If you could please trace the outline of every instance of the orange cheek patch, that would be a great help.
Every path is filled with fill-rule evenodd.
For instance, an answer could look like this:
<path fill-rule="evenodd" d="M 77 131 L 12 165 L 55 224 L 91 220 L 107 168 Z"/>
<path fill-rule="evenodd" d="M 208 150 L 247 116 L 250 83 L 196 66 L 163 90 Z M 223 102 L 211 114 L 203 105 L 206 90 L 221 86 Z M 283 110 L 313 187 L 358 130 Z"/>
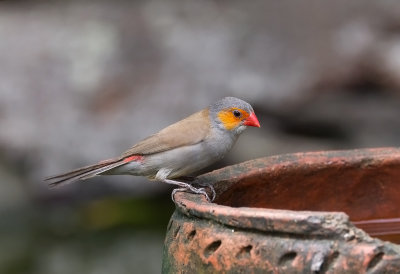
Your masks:
<path fill-rule="evenodd" d="M 221 111 L 218 113 L 218 117 L 223 124 L 226 129 L 228 130 L 232 130 L 238 126 L 241 122 L 241 121 L 245 119 L 250 115 L 245 111 L 240 109 L 232 108 L 230 109 Z M 234 110 L 237 110 L 241 112 L 241 117 L 235 117 L 233 113 Z"/>

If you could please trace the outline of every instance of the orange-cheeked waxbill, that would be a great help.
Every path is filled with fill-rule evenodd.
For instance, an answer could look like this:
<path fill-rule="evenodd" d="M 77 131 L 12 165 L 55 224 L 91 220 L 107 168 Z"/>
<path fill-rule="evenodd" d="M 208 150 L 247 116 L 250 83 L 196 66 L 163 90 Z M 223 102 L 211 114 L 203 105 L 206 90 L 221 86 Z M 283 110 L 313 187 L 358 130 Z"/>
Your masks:
<path fill-rule="evenodd" d="M 188 117 L 169 126 L 139 142 L 118 157 L 100 162 L 96 164 L 84 167 L 62 174 L 46 178 L 52 187 L 90 178 L 99 175 L 113 175 L 126 174 L 138 176 L 145 176 L 151 179 L 180 186 L 179 192 L 182 188 L 197 193 L 203 193 L 208 200 L 215 199 L 215 192 L 212 188 L 214 198 L 210 199 L 208 195 L 203 188 L 196 188 L 189 183 L 179 181 L 179 177 L 187 176 L 204 168 L 224 157 L 233 146 L 240 134 L 249 126 L 260 128 L 260 124 L 251 105 L 243 100 L 233 97 L 226 97 L 193 114 Z"/>

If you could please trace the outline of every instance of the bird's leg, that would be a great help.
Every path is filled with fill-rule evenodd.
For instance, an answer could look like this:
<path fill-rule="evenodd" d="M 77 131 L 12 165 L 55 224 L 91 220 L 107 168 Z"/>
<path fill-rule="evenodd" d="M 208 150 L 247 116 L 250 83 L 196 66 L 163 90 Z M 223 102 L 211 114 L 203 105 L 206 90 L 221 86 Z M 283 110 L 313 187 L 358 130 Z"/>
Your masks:
<path fill-rule="evenodd" d="M 179 186 L 180 188 L 172 192 L 172 200 L 175 201 L 174 198 L 174 194 L 179 191 L 183 191 L 184 189 L 189 190 L 193 193 L 205 195 L 206 199 L 210 202 L 215 198 L 215 192 L 212 188 L 213 194 L 212 200 L 211 200 L 208 195 L 204 188 L 197 188 L 188 183 L 167 179 L 168 175 L 170 175 L 171 171 L 170 169 L 161 168 L 157 173 L 155 177 L 155 179 L 165 183 Z"/>
<path fill-rule="evenodd" d="M 191 185 L 187 183 L 173 180 L 167 179 L 162 179 L 161 181 L 165 183 L 179 186 L 182 188 L 175 189 L 172 193 L 172 198 L 174 201 L 174 196 L 176 192 L 183 191 L 186 189 L 191 191 L 192 192 L 197 194 L 201 194 L 205 195 L 207 200 L 210 202 L 212 201 L 208 195 L 204 188 L 196 188 Z M 215 195 L 213 195 L 213 199 L 215 198 Z M 216 192 L 214 190 L 213 194 Z"/>

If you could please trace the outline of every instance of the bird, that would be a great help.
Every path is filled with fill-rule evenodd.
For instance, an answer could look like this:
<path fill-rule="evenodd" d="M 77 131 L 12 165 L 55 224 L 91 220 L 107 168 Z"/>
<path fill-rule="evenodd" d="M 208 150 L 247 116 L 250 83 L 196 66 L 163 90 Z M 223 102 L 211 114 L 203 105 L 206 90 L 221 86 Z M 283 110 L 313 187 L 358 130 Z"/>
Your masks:
<path fill-rule="evenodd" d="M 51 188 L 90 178 L 100 175 L 125 175 L 144 176 L 151 180 L 158 181 L 178 186 L 171 194 L 173 202 L 176 191 L 189 191 L 205 195 L 208 201 L 214 200 L 216 195 L 215 190 L 210 186 L 213 195 L 211 200 L 204 188 L 197 188 L 184 180 L 179 180 L 201 170 L 219 160 L 223 158 L 234 145 L 240 134 L 248 127 L 260 127 L 260 123 L 251 105 L 243 100 L 233 97 L 225 97 L 213 103 L 207 107 L 167 127 L 137 143 L 119 156 L 61 174 L 45 178 Z"/>

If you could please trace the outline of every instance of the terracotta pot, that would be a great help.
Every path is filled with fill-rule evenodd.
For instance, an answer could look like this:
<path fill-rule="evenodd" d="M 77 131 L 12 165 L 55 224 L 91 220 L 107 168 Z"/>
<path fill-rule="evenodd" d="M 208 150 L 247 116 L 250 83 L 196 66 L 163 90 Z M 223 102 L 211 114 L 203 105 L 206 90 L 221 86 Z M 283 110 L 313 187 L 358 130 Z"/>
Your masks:
<path fill-rule="evenodd" d="M 164 249 L 163 273 L 208 273 L 216 272 L 251 273 L 255 272 L 272 273 L 400 273 L 400 246 L 395 243 L 400 243 L 400 149 L 387 148 L 385 149 L 368 149 L 348 151 L 304 153 L 278 156 L 259 159 L 224 168 L 198 177 L 196 183 L 208 183 L 213 185 L 217 193 L 217 198 L 214 203 L 208 203 L 203 196 L 181 192 L 176 195 L 176 209 L 168 226 Z M 377 236 L 392 242 L 386 242 L 369 236 Z"/>

